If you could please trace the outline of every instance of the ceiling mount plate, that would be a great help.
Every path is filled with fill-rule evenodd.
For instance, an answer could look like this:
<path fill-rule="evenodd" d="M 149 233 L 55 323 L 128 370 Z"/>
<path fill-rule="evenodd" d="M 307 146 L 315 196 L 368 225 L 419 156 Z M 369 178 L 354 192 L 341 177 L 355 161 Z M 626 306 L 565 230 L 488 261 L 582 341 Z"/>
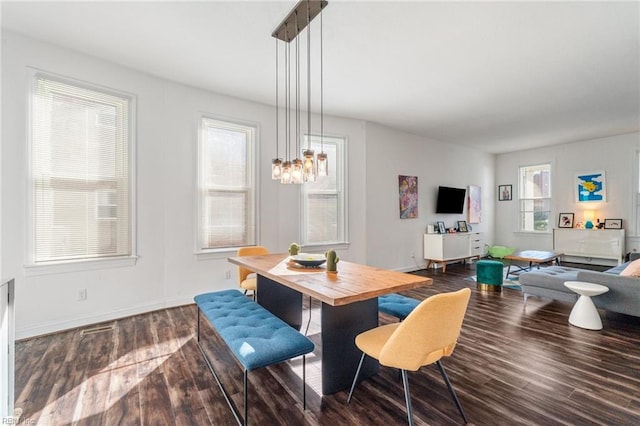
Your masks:
<path fill-rule="evenodd" d="M 274 31 L 271 36 L 286 42 L 290 42 L 295 39 L 300 32 L 327 6 L 328 1 L 324 0 L 301 0 Z"/>

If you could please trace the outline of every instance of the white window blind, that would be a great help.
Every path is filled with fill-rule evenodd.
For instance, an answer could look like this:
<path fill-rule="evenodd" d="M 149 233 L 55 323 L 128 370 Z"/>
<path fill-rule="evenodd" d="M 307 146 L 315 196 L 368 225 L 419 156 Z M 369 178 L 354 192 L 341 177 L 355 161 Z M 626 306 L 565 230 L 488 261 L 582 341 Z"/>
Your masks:
<path fill-rule="evenodd" d="M 257 127 L 218 120 L 208 117 L 201 117 L 200 123 L 198 156 L 199 164 L 198 190 L 199 194 L 199 212 L 198 247 L 199 251 L 237 247 L 255 244 L 256 239 L 254 157 L 254 149 Z"/>
<path fill-rule="evenodd" d="M 319 137 L 311 136 L 311 148 L 318 154 L 322 149 L 328 156 L 328 166 L 329 174 L 325 177 L 317 177 L 315 182 L 307 182 L 302 185 L 302 226 L 303 230 L 302 243 L 306 245 L 336 244 L 346 242 L 346 221 L 344 160 L 345 152 L 344 148 L 345 142 L 344 138 L 330 137 L 325 136 L 321 145 Z M 309 136 L 305 136 L 304 146 L 306 147 Z"/>
<path fill-rule="evenodd" d="M 520 174 L 519 192 L 520 204 L 520 225 L 521 231 L 528 232 L 549 232 L 549 221 L 551 210 L 551 164 L 540 164 L 542 165 L 524 166 L 519 168 Z"/>
<path fill-rule="evenodd" d="M 113 93 L 36 73 L 33 82 L 31 123 L 32 139 L 32 167 L 34 263 L 132 255 L 130 184 L 130 159 L 132 100 L 130 96 Z"/>

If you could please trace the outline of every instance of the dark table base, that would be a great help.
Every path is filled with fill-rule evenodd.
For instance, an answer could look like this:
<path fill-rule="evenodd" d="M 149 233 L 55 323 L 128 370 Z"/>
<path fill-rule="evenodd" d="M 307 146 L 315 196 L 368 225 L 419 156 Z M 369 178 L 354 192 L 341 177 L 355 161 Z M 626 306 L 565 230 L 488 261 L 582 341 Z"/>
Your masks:
<path fill-rule="evenodd" d="M 360 333 L 378 326 L 378 302 L 376 297 L 365 301 L 353 303 L 341 306 L 332 306 L 322 302 L 321 314 L 322 368 L 322 395 L 330 395 L 349 388 L 353 380 L 362 352 L 355 346 L 355 337 Z M 302 294 L 265 277 L 258 275 L 257 286 L 257 299 L 258 303 L 296 329 L 300 330 L 302 319 Z M 379 365 L 376 360 L 366 357 L 360 375 L 360 380 L 370 377 L 379 371 Z"/>

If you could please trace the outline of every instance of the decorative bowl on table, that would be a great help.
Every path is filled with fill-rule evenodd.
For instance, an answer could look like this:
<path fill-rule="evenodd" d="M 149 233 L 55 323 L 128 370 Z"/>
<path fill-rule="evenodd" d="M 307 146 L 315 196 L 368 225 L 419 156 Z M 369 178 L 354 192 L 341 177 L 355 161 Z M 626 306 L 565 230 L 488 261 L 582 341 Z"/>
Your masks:
<path fill-rule="evenodd" d="M 301 253 L 290 257 L 291 260 L 299 265 L 306 267 L 318 267 L 326 262 L 326 258 L 324 254 L 311 254 Z"/>

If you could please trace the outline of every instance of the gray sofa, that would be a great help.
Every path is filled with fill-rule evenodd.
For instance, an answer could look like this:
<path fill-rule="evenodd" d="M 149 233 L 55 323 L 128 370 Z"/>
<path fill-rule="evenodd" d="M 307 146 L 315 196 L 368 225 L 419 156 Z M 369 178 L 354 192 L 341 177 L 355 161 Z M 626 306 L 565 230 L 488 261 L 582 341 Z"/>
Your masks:
<path fill-rule="evenodd" d="M 564 285 L 564 281 L 582 281 L 604 285 L 609 288 L 609 292 L 592 298 L 597 308 L 634 316 L 640 316 L 640 278 L 622 276 L 618 274 L 630 263 L 627 262 L 603 272 L 560 266 L 552 266 L 519 274 L 519 280 L 524 296 L 525 304 L 529 296 L 537 296 L 569 302 L 575 302 L 579 296 Z M 640 254 L 632 254 L 630 261 L 640 258 Z"/>

